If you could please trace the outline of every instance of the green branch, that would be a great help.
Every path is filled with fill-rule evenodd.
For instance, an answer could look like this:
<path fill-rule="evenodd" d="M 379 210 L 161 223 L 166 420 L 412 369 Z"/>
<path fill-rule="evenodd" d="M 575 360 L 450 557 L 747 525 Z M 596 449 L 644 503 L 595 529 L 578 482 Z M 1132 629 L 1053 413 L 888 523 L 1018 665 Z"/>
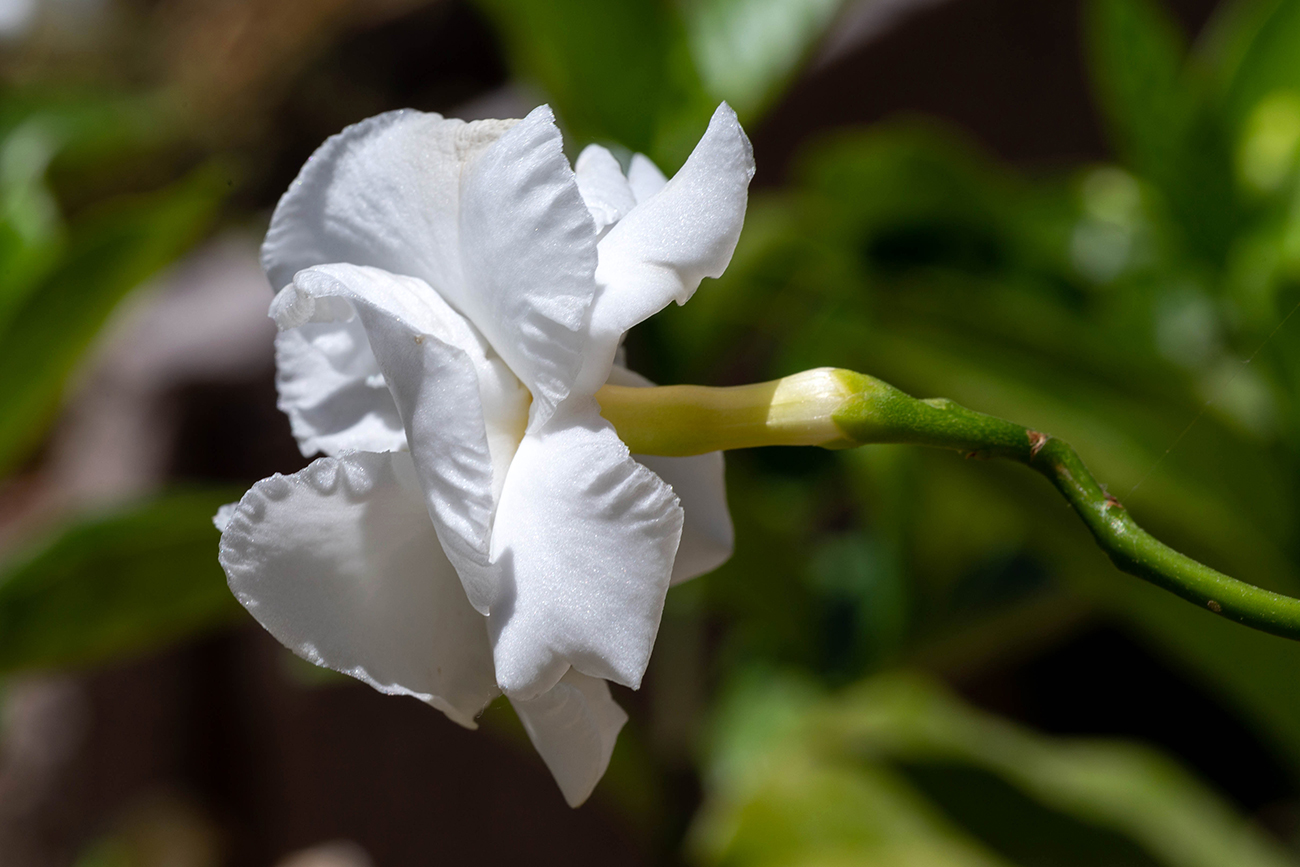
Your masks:
<path fill-rule="evenodd" d="M 1118 569 L 1146 580 L 1216 614 L 1275 635 L 1300 640 L 1300 601 L 1229 577 L 1170 548 L 1139 527 L 1118 500 L 1106 492 L 1067 443 L 1043 433 L 965 408 L 946 399 L 918 400 L 877 379 L 850 371 L 819 369 L 770 383 L 730 388 L 675 386 L 651 388 L 604 387 L 597 395 L 602 411 L 634 453 L 688 455 L 719 449 L 782 444 L 841 448 L 869 444 L 914 444 L 955 450 L 971 457 L 1010 459 L 1024 464 L 1047 478 L 1075 510 Z"/>
<path fill-rule="evenodd" d="M 1227 576 L 1170 548 L 1139 527 L 1121 503 L 1103 489 L 1071 446 L 1056 438 L 995 417 L 969 410 L 948 400 L 918 400 L 874 378 L 843 371 L 840 376 L 855 383 L 855 394 L 834 415 L 835 420 L 856 443 L 908 443 L 952 449 L 975 457 L 998 457 L 1017 461 L 1044 475 L 1072 506 L 1115 565 L 1123 571 L 1146 580 L 1212 612 L 1260 630 L 1293 639 L 1300 639 L 1300 600 L 1274 593 Z"/>

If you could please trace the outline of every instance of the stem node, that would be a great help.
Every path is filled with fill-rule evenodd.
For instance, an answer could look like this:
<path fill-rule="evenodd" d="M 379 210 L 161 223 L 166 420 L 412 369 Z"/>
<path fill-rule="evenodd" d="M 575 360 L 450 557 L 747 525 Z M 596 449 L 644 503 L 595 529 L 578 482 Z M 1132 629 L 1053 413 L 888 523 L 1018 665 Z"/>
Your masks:
<path fill-rule="evenodd" d="M 1030 444 L 1030 459 L 1036 458 L 1038 454 L 1046 444 L 1051 437 L 1038 431 L 1034 430 L 1028 430 L 1026 431 Z"/>

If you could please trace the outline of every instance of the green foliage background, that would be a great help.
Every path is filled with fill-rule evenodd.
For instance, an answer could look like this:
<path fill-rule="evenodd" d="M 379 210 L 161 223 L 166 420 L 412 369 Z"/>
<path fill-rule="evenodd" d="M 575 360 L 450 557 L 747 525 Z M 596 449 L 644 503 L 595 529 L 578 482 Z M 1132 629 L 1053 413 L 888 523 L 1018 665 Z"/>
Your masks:
<path fill-rule="evenodd" d="M 919 396 L 941 396 L 1066 438 L 1145 526 L 1168 543 L 1233 575 L 1285 593 L 1300 594 L 1297 465 L 1300 453 L 1300 239 L 1300 2 L 1244 0 L 1225 4 L 1193 45 L 1157 0 L 1094 0 L 1086 5 L 1087 58 L 1117 160 L 1033 178 L 996 163 L 962 135 L 935 122 L 888 123 L 819 140 L 804 148 L 790 184 L 754 194 L 740 246 L 727 275 L 641 328 L 631 341 L 632 362 L 658 381 L 731 384 L 829 364 L 869 372 Z M 1116 625 L 1223 705 L 1271 751 L 1293 781 L 1300 772 L 1300 645 L 1244 630 L 1115 571 L 1045 483 L 1024 470 L 891 446 L 829 454 L 761 451 L 728 456 L 737 553 L 725 567 L 670 594 L 652 700 L 686 721 L 636 720 L 624 735 L 602 793 L 697 863 L 724 865 L 1062 864 L 1269 865 L 1296 863 L 1295 842 L 1269 835 L 1171 757 L 1140 743 L 1048 738 L 968 707 L 936 683 L 935 675 L 987 666 L 1091 622 Z M 177 133 L 142 101 L 9 92 L 0 110 L 0 472 L 17 470 L 39 444 L 71 371 L 118 300 L 211 228 L 233 173 L 216 148 L 162 186 L 114 192 L 67 217 L 49 178 L 110 175 L 115 163 L 175 147 Z M 670 172 L 684 159 L 719 99 L 730 100 L 747 124 L 758 124 L 838 9 L 833 0 L 556 0 L 480 0 L 517 74 L 553 101 L 574 152 L 589 140 L 649 154 Z M 220 579 L 209 515 L 231 492 L 193 490 L 74 521 L 0 566 L 0 670 L 101 662 L 225 623 L 236 611 Z M 676 760 L 699 770 L 705 798 L 686 831 L 661 777 Z"/>

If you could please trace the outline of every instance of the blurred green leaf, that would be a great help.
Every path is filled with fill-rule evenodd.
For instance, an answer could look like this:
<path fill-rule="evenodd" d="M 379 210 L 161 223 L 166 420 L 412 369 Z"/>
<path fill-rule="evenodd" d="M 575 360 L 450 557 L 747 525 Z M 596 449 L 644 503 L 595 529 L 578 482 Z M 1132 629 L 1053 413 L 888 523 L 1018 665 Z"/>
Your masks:
<path fill-rule="evenodd" d="M 720 815 L 726 809 L 717 804 L 707 807 L 694 831 L 696 856 L 705 863 L 770 867 L 804 865 L 847 865 L 869 864 L 881 867 L 991 867 L 1008 864 L 956 829 L 893 773 L 873 767 L 851 769 L 807 761 L 805 755 L 782 756 L 769 778 L 740 804 Z"/>
<path fill-rule="evenodd" d="M 1184 78 L 1185 40 L 1178 25 L 1155 0 L 1094 0 L 1088 5 L 1089 51 L 1096 93 L 1119 150 L 1137 167 L 1146 172 L 1175 156 L 1195 109 L 1196 97 Z"/>
<path fill-rule="evenodd" d="M 1242 628 L 1208 612 L 1192 608 L 1156 588 L 1098 568 L 1084 568 L 1073 575 L 1071 583 L 1136 631 L 1155 652 L 1236 713 L 1246 727 L 1289 763 L 1291 777 L 1300 776 L 1300 696 L 1293 690 L 1277 688 L 1300 666 L 1300 644 Z"/>
<path fill-rule="evenodd" d="M 1198 60 L 1210 76 L 1215 88 L 1216 98 L 1222 99 L 1230 88 L 1259 31 L 1278 8 L 1290 0 L 1223 0 L 1216 7 L 1198 37 L 1194 50 Z"/>
<path fill-rule="evenodd" d="M 168 141 L 168 114 L 154 100 L 115 97 L 99 93 L 63 94 L 8 90 L 0 93 L 0 334 L 4 333 L 15 311 L 58 263 L 66 240 L 61 206 L 51 184 L 50 175 L 61 175 L 76 208 L 97 197 L 87 191 L 103 184 L 102 178 L 111 176 L 110 188 L 119 186 L 123 159 L 148 151 L 155 159 L 160 145 Z"/>
<path fill-rule="evenodd" d="M 7 328 L 0 335 L 0 476 L 8 471 L 39 441 L 58 406 L 66 380 L 114 308 L 125 295 L 192 245 L 207 229 L 228 187 L 221 169 L 212 165 L 157 193 L 109 201 L 70 226 L 66 251 L 54 269 L 13 315 Z"/>
<path fill-rule="evenodd" d="M 744 121 L 750 120 L 791 76 L 809 48 L 823 32 L 841 6 L 841 0 L 680 0 L 694 59 L 705 88 L 714 97 L 728 101 Z"/>
<path fill-rule="evenodd" d="M 612 4 L 597 0 L 563 0 L 542 4 L 526 0 L 478 0 L 496 24 L 516 73 L 540 86 L 567 130 L 581 142 L 602 141 L 645 153 L 671 174 L 689 153 L 719 101 L 728 100 L 746 122 L 752 122 L 793 75 L 800 60 L 832 20 L 842 0 L 627 0 Z"/>
<path fill-rule="evenodd" d="M 1016 206 L 1026 201 L 1024 184 L 970 147 L 965 141 L 936 124 L 886 124 L 868 133 L 847 133 L 824 140 L 798 163 L 805 188 L 822 198 L 807 210 L 825 221 L 824 232 L 860 254 L 871 269 L 895 273 L 910 268 L 950 268 L 979 274 L 1005 265 Z"/>
<path fill-rule="evenodd" d="M 238 618 L 242 610 L 228 589 L 216 556 L 218 535 L 211 522 L 218 506 L 238 498 L 240 491 L 222 488 L 169 493 L 110 513 L 77 520 L 33 548 L 10 558 L 0 569 L 0 671 L 94 663 L 141 651 Z"/>
<path fill-rule="evenodd" d="M 1124 833 L 1165 864 L 1192 867 L 1219 865 L 1295 865 L 1281 847 L 1255 830 L 1226 803 L 1176 763 L 1154 750 L 1137 744 L 1096 740 L 1056 740 L 1038 736 L 989 715 L 966 707 L 933 686 L 905 675 L 872 680 L 844 694 L 841 705 L 829 713 L 825 722 L 857 754 L 926 762 L 957 762 L 991 772 L 1047 806 L 1094 825 Z"/>
<path fill-rule="evenodd" d="M 793 678 L 770 677 L 753 672 L 721 707 L 711 746 L 705 802 L 691 830 L 690 848 L 701 863 L 752 867 L 870 864 L 885 867 L 928 864 L 937 867 L 994 867 L 1005 863 L 957 828 L 889 768 L 855 762 L 850 756 L 829 756 L 808 723 L 825 701 L 817 691 Z"/>
<path fill-rule="evenodd" d="M 612 3 L 601 0 L 556 0 L 544 4 L 525 0 L 478 0 L 497 25 L 516 73 L 539 84 L 569 131 L 579 139 L 612 142 L 649 155 L 669 172 L 682 162 L 703 129 L 714 106 L 702 87 L 690 56 L 684 25 L 672 6 L 660 0 L 628 0 Z"/>
<path fill-rule="evenodd" d="M 23 303 L 42 277 L 55 262 L 62 245 L 64 229 L 59 207 L 46 182 L 46 170 L 63 143 L 61 133 L 49 118 L 37 115 L 0 134 L 0 274 L 0 334 L 7 328 L 16 309 Z"/>
<path fill-rule="evenodd" d="M 43 118 L 33 118 L 7 133 L 0 142 L 0 199 L 3 203 L 3 219 L 29 244 L 37 243 L 52 234 L 60 220 L 57 204 L 44 184 L 46 171 L 61 144 L 57 130 Z"/>
<path fill-rule="evenodd" d="M 135 856 L 128 845 L 115 838 L 110 838 L 101 841 L 97 841 L 81 854 L 75 863 L 75 867 L 145 867 Z"/>
<path fill-rule="evenodd" d="M 875 678 L 828 698 L 794 679 L 756 673 L 742 679 L 719 715 L 712 744 L 708 796 L 693 833 L 697 851 L 712 864 L 874 863 L 1003 863 L 1002 857 L 1021 865 L 1164 864 L 1174 867 L 1280 867 L 1296 863 L 1276 843 L 1262 835 L 1205 786 L 1162 754 L 1140 745 L 1113 741 L 1045 738 L 965 706 L 932 684 L 905 673 Z M 915 862 L 899 857 L 905 851 L 912 858 L 924 852 L 932 861 Z"/>
<path fill-rule="evenodd" d="M 832 677 L 860 677 L 896 653 L 907 630 L 906 589 L 896 555 L 885 542 L 858 531 L 825 537 L 811 553 L 807 578 L 819 597 L 823 659 L 820 667 Z"/>
<path fill-rule="evenodd" d="M 1300 5 L 1287 0 L 1251 4 L 1245 8 L 1255 14 L 1243 16 L 1234 43 L 1246 47 L 1237 49 L 1238 59 L 1234 66 L 1227 96 L 1227 114 L 1229 123 L 1235 128 L 1239 128 L 1261 100 L 1279 90 L 1300 92 Z"/>
<path fill-rule="evenodd" d="M 1163 193 L 1172 214 L 1185 233 L 1186 250 L 1192 259 L 1203 258 L 1218 264 L 1227 254 L 1236 224 L 1230 146 L 1208 106 L 1202 72 L 1188 64 L 1185 39 L 1177 24 L 1156 0 L 1094 0 L 1088 8 L 1089 54 L 1095 92 L 1121 157 Z"/>

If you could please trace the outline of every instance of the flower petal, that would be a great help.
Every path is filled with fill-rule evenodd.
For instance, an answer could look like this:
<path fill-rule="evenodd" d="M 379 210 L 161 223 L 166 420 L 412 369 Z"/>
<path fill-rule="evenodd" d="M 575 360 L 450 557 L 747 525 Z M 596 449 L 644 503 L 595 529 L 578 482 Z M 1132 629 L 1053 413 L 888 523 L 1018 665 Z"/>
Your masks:
<path fill-rule="evenodd" d="M 445 550 L 460 573 L 471 605 L 485 614 L 497 591 L 497 570 L 489 565 L 490 533 L 496 501 L 527 420 L 528 394 L 470 325 L 423 281 L 354 265 L 329 265 L 300 271 L 272 303 L 272 316 L 281 328 L 305 327 L 313 321 L 356 317 L 369 340 L 378 365 L 402 419 L 418 478 L 425 489 L 429 515 Z"/>
<path fill-rule="evenodd" d="M 381 267 L 392 272 L 415 275 L 436 286 L 462 283 L 457 216 L 461 172 L 466 162 L 507 130 L 512 121 L 465 122 L 410 110 L 385 113 L 352 126 L 327 140 L 310 158 L 278 204 L 262 250 L 262 264 L 274 289 L 286 286 L 298 270 L 336 261 Z M 393 450 L 406 445 L 400 421 L 359 323 L 350 321 L 308 326 L 277 338 L 279 405 L 288 416 L 303 454 L 336 454 L 344 450 Z"/>
<path fill-rule="evenodd" d="M 576 808 L 586 801 L 606 770 L 619 732 L 628 719 L 627 714 L 613 701 L 607 682 L 570 670 L 553 688 L 532 700 L 512 699 L 512 703 L 530 739 L 557 782 L 568 804 Z"/>
<path fill-rule="evenodd" d="M 604 147 L 592 143 L 583 150 L 575 163 L 575 174 L 580 193 L 591 215 L 598 233 L 606 227 L 615 223 L 636 206 L 637 200 L 615 157 Z"/>
<path fill-rule="evenodd" d="M 334 455 L 344 451 L 392 451 L 406 448 L 406 439 L 399 414 L 358 319 L 346 322 L 314 323 L 276 335 L 276 382 L 279 408 L 288 415 L 293 433 L 304 456 L 320 453 Z"/>
<path fill-rule="evenodd" d="M 607 288 L 601 303 L 623 306 L 624 331 L 653 314 L 672 300 L 685 303 L 704 277 L 719 277 L 726 268 L 738 240 L 746 209 L 748 184 L 755 173 L 751 146 L 732 111 L 724 102 L 715 113 L 706 132 L 680 171 L 658 192 L 629 213 L 600 243 L 597 281 Z"/>
<path fill-rule="evenodd" d="M 583 327 L 595 289 L 596 235 L 549 108 L 543 105 L 521 121 L 479 121 L 468 124 L 414 111 L 389 112 L 348 128 L 319 147 L 278 205 L 263 248 L 263 265 L 274 288 L 284 287 L 298 270 L 333 262 L 377 267 L 424 280 L 472 322 L 534 395 L 539 424 L 568 393 L 582 363 Z"/>
<path fill-rule="evenodd" d="M 562 139 L 549 107 L 543 105 L 529 114 L 471 162 L 462 180 L 459 225 L 465 279 L 459 288 L 436 286 L 448 299 L 471 320 L 534 395 L 533 424 L 542 424 L 569 392 L 581 366 L 586 342 L 584 323 L 595 291 L 596 237 L 591 216 L 583 202 L 573 172 L 562 150 Z"/>
<path fill-rule="evenodd" d="M 286 286 L 298 270 L 337 261 L 379 267 L 392 272 L 417 276 L 440 290 L 462 284 L 457 214 L 461 176 L 465 164 L 504 133 L 513 121 L 480 121 L 469 123 L 408 109 L 381 114 L 349 127 L 326 141 L 310 158 L 277 206 L 262 249 L 262 263 L 274 290 Z"/>
<path fill-rule="evenodd" d="M 633 459 L 610 425 L 599 416 L 592 401 L 575 410 L 568 406 L 548 426 L 530 432 L 519 446 L 501 495 L 493 531 L 492 560 L 501 570 L 501 596 L 491 607 L 489 619 L 498 682 L 511 698 L 532 698 L 553 686 L 570 665 L 583 673 L 635 687 L 640 683 L 657 631 L 682 527 L 682 511 L 670 487 Z"/>
<path fill-rule="evenodd" d="M 634 459 L 652 471 L 668 484 L 679 499 L 684 516 L 681 538 L 673 565 L 671 584 L 675 585 L 712 571 L 730 559 L 734 549 L 734 529 L 727 505 L 724 458 L 720 451 L 685 457 L 633 455 Z"/>
<path fill-rule="evenodd" d="M 660 191 L 667 182 L 667 179 L 655 163 L 643 154 L 637 153 L 632 157 L 627 176 L 628 182 L 637 204 L 641 204 Z"/>
<path fill-rule="evenodd" d="M 674 300 L 685 304 L 704 277 L 719 277 L 728 265 L 742 229 L 749 183 L 754 173 L 752 149 L 733 112 L 724 102 L 716 111 L 704 135 L 683 167 L 659 192 L 640 202 L 599 241 L 596 280 L 600 287 L 592 308 L 589 325 L 590 343 L 574 393 L 593 393 L 606 380 L 618 342 L 624 333 Z"/>
<path fill-rule="evenodd" d="M 453 567 L 443 555 L 429 522 L 420 489 L 413 482 L 409 455 L 358 453 L 337 458 L 321 458 L 293 476 L 275 475 L 254 485 L 231 515 L 221 539 L 220 560 L 236 597 L 274 636 L 304 659 L 356 677 L 384 693 L 412 695 L 438 708 L 459 724 L 473 728 L 475 715 L 497 694 L 484 618 L 469 606 Z"/>
<path fill-rule="evenodd" d="M 685 513 L 681 539 L 674 562 L 671 583 L 675 585 L 712 571 L 727 561 L 734 551 L 734 530 L 726 499 L 724 455 L 720 451 L 685 457 L 631 455 L 634 459 L 652 471 L 672 487 Z M 611 371 L 608 383 L 633 387 L 650 387 L 655 383 L 617 363 Z"/>

